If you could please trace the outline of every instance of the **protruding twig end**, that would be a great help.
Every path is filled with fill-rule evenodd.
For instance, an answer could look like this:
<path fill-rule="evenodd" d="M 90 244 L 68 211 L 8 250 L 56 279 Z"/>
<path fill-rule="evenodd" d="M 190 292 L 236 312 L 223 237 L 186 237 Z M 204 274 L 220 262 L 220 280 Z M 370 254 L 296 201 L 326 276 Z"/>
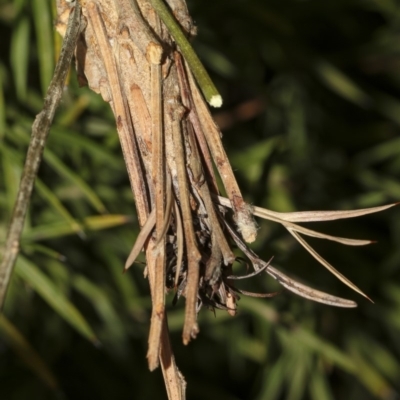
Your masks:
<path fill-rule="evenodd" d="M 222 106 L 223 102 L 221 95 L 217 94 L 219 95 L 214 95 L 208 100 L 209 104 L 213 107 L 218 108 Z"/>
<path fill-rule="evenodd" d="M 147 357 L 148 359 L 148 363 L 149 369 L 150 371 L 154 371 L 159 365 L 159 361 L 158 354 L 156 357 L 152 356 L 149 356 L 149 353 Z"/>

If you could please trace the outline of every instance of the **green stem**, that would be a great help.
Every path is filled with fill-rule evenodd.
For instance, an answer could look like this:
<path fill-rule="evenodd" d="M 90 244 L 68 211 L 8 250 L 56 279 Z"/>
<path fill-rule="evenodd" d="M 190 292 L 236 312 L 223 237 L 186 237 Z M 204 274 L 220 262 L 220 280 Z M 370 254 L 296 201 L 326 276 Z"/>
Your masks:
<path fill-rule="evenodd" d="M 222 104 L 222 98 L 212 81 L 204 67 L 185 35 L 182 29 L 175 19 L 168 7 L 165 4 L 163 0 L 149 0 L 161 19 L 164 23 L 180 49 L 194 76 L 205 98 L 210 105 L 214 107 L 220 107 Z"/>

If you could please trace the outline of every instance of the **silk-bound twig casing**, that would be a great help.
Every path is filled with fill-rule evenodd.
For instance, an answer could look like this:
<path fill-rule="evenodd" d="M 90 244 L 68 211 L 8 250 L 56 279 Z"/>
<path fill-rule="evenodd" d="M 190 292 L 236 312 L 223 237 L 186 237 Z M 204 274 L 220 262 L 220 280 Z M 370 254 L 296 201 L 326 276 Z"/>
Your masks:
<path fill-rule="evenodd" d="M 234 316 L 239 293 L 260 297 L 269 297 L 276 294 L 255 294 L 235 288 L 232 281 L 238 278 L 232 275 L 232 264 L 236 261 L 231 246 L 238 247 L 256 270 L 250 277 L 265 271 L 289 290 L 309 299 L 340 307 L 356 307 L 355 302 L 326 294 L 295 281 L 258 257 L 245 243 L 256 240 L 257 227 L 253 219 L 253 214 L 283 225 L 308 252 L 332 273 L 355 291 L 367 296 L 316 252 L 301 235 L 311 236 L 331 240 L 348 245 L 365 245 L 371 241 L 333 237 L 299 226 L 297 222 L 320 221 L 353 217 L 383 210 L 391 206 L 352 211 L 327 211 L 283 214 L 251 206 L 244 201 L 221 140 L 221 134 L 211 115 L 205 100 L 214 99 L 214 105 L 221 103 L 213 88 L 204 91 L 201 87 L 204 75 L 191 72 L 199 61 L 188 60 L 187 40 L 195 31 L 184 0 L 166 0 L 167 6 L 159 0 L 80 0 L 84 28 L 76 46 L 76 61 L 79 81 L 98 93 L 109 103 L 114 114 L 118 133 L 136 205 L 141 231 L 124 268 L 128 269 L 143 248 L 146 254 L 146 273 L 149 279 L 153 306 L 149 338 L 148 360 L 151 371 L 157 367 L 160 359 L 170 399 L 184 399 L 185 383 L 175 364 L 168 337 L 165 309 L 165 290 L 176 290 L 176 298 L 186 297 L 183 342 L 187 343 L 198 334 L 197 314 L 203 304 L 211 308 L 221 308 Z M 58 0 L 59 19 L 58 28 L 62 35 L 71 7 L 70 1 Z M 220 198 L 215 170 L 219 175 L 228 198 Z M 170 35 L 175 23 L 179 24 L 184 35 Z"/>
<path fill-rule="evenodd" d="M 235 314 L 235 299 L 228 290 L 219 287 L 223 284 L 221 276 L 225 268 L 229 272 L 234 259 L 222 221 L 226 212 L 211 199 L 218 193 L 213 164 L 217 167 L 234 211 L 233 219 L 244 240 L 255 241 L 256 229 L 250 208 L 243 200 L 221 141 L 221 134 L 214 123 L 204 100 L 180 51 L 149 1 L 141 0 L 99 0 L 95 1 L 81 1 L 83 17 L 86 24 L 77 45 L 76 56 L 79 81 L 101 95 L 105 101 L 109 102 L 114 114 L 121 145 L 135 200 L 140 226 L 145 227 L 140 243 L 135 249 L 135 256 L 143 245 L 146 251 L 147 271 L 150 282 L 153 304 L 148 357 L 151 370 L 157 366 L 164 315 L 164 288 L 175 287 L 186 299 L 186 313 L 183 334 L 185 344 L 198 333 L 197 314 L 200 305 L 209 300 L 211 307 L 214 295 L 221 307 L 226 307 L 231 314 Z M 175 17 L 189 38 L 194 30 L 185 2 L 176 0 L 168 3 Z M 61 32 L 68 5 L 60 0 L 59 9 Z"/>

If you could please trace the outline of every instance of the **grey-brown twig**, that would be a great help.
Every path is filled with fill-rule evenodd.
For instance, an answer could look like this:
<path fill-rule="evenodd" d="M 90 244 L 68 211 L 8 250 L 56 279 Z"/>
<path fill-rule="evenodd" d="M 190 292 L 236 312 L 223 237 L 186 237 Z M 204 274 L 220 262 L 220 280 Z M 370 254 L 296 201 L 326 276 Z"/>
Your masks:
<path fill-rule="evenodd" d="M 57 108 L 61 99 L 67 74 L 68 73 L 80 30 L 81 22 L 81 8 L 79 3 L 71 4 L 72 10 L 70 14 L 61 52 L 53 77 L 46 94 L 43 109 L 37 116 L 32 127 L 32 133 L 19 188 L 7 236 L 3 258 L 0 265 L 0 311 L 4 304 L 6 293 L 14 265 L 18 255 L 20 246 L 20 240 L 24 224 L 25 218 L 37 173 L 41 162 L 43 152 L 48 134 Z"/>

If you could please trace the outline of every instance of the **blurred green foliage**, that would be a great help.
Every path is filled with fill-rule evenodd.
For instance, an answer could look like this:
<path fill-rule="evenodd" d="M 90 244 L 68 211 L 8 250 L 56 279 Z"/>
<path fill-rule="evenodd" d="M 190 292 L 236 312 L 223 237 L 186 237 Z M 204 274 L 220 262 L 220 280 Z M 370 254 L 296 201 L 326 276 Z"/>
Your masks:
<path fill-rule="evenodd" d="M 368 207 L 400 200 L 400 8 L 396 0 L 215 0 L 211 2 L 191 0 L 188 5 L 200 31 L 194 45 L 224 97 L 224 109 L 215 116 L 228 122 L 223 139 L 246 198 L 254 204 L 280 211 Z M 123 264 L 138 231 L 134 205 L 109 106 L 86 88 L 78 89 L 74 72 L 52 129 L 25 230 L 22 247 L 0 324 L 0 398 L 9 400 L 166 398 L 160 371 L 149 373 L 145 359 L 150 308 L 149 288 L 140 264 L 122 276 Z M 260 221 L 259 238 L 254 247 L 266 260 L 275 255 L 275 265 L 315 287 L 340 296 L 359 300 L 359 308 L 351 310 L 336 309 L 304 300 L 286 292 L 272 299 L 242 298 L 235 319 L 222 312 L 200 311 L 200 336 L 187 347 L 181 345 L 182 304 L 169 310 L 169 323 L 178 365 L 188 381 L 188 399 L 253 400 L 296 399 L 400 399 L 400 211 L 396 209 L 354 220 L 319 224 L 325 232 L 348 237 L 376 239 L 378 243 L 366 248 L 348 248 L 326 241 L 312 241 L 317 250 L 372 298 L 375 306 L 351 292 L 312 259 L 280 226 Z M 54 5 L 50 0 L 0 0 L 0 243 L 4 240 L 34 116 L 40 111 L 45 90 L 51 78 L 60 39 L 53 33 Z M 245 289 L 262 292 L 276 290 L 278 286 L 264 275 L 238 285 Z M 250 109 L 251 118 L 238 113 L 241 104 L 251 100 L 259 105 Z"/>

